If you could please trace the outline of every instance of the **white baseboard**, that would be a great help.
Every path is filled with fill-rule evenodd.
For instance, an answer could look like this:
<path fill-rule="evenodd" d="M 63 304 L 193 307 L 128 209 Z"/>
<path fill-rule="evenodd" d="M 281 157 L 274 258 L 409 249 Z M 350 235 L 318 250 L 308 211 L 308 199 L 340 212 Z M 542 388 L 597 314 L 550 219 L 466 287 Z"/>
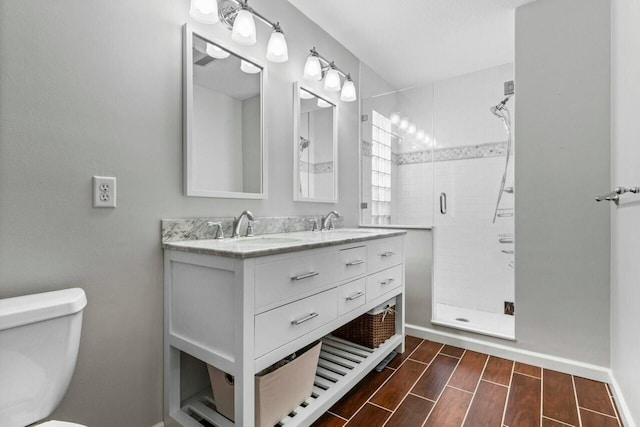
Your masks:
<path fill-rule="evenodd" d="M 622 423 L 626 427 L 637 427 L 634 421 L 628 406 L 617 381 L 612 371 L 609 380 L 610 387 L 614 397 L 618 412 L 620 418 Z"/>
<path fill-rule="evenodd" d="M 164 427 L 164 422 L 160 421 L 162 422 L 159 422 L 151 426 L 152 427 Z"/>
<path fill-rule="evenodd" d="M 611 372 L 609 368 L 532 351 L 521 349 L 476 338 L 462 336 L 406 323 L 405 328 L 406 334 L 468 349 L 499 357 L 510 359 L 518 362 L 525 363 L 563 372 L 582 377 L 609 383 L 612 379 Z"/>

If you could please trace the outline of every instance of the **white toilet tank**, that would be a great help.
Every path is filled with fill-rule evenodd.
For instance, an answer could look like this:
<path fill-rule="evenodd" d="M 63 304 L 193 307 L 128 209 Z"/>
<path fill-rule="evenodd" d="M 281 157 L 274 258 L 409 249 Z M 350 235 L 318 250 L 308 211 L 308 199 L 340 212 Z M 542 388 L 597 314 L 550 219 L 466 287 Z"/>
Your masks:
<path fill-rule="evenodd" d="M 78 288 L 57 291 L 12 298 L 0 299 L 0 427 L 23 427 L 47 417 L 51 414 L 61 401 L 68 387 L 75 367 L 81 332 L 83 310 L 87 302 L 85 292 Z"/>

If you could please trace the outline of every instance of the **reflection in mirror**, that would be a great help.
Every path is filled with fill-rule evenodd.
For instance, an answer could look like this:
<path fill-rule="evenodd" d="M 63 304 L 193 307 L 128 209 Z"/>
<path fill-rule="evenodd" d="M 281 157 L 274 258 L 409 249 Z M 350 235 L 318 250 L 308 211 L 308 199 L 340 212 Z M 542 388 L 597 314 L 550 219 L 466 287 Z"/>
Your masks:
<path fill-rule="evenodd" d="M 185 26 L 185 192 L 187 196 L 242 198 L 264 198 L 263 138 L 262 134 L 263 114 L 263 67 L 254 61 L 236 54 L 220 43 L 215 43 L 191 32 Z"/>
<path fill-rule="evenodd" d="M 294 100 L 294 142 L 294 170 L 294 200 L 299 201 L 324 202 L 337 202 L 337 106 L 331 102 L 318 96 L 310 91 L 296 85 Z"/>

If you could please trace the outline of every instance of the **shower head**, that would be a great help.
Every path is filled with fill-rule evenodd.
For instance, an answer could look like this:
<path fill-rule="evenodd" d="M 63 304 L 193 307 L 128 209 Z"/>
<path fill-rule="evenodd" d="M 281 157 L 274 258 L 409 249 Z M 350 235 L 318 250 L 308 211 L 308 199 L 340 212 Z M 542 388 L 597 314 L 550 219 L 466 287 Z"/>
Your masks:
<path fill-rule="evenodd" d="M 490 107 L 490 111 L 495 115 L 498 117 L 502 117 L 503 116 L 501 112 L 505 107 L 510 98 L 508 97 L 507 97 L 500 102 L 500 103 L 495 106 Z"/>
<path fill-rule="evenodd" d="M 302 151 L 307 148 L 310 144 L 310 140 L 300 136 L 300 151 Z"/>

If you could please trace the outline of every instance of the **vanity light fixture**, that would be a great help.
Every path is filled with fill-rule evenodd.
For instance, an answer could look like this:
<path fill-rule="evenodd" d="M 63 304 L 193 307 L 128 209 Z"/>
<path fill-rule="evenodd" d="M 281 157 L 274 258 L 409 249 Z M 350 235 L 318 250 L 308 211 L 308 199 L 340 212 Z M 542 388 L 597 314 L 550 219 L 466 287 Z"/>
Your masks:
<path fill-rule="evenodd" d="M 336 69 L 334 63 L 330 63 L 330 67 L 325 76 L 324 81 L 324 90 L 331 92 L 335 92 L 340 91 L 341 87 L 340 75 Z"/>
<path fill-rule="evenodd" d="M 231 38 L 235 43 L 245 46 L 254 46 L 257 41 L 255 18 L 270 26 L 273 30 L 268 43 L 266 57 L 270 62 L 282 63 L 288 61 L 288 46 L 279 22 L 274 23 L 250 7 L 247 0 L 191 0 L 190 16 L 196 21 L 207 24 L 213 24 L 220 21 L 232 32 Z"/>
<path fill-rule="evenodd" d="M 261 68 L 247 61 L 243 60 L 241 60 L 241 67 L 240 65 L 241 71 L 242 71 L 248 74 L 255 74 L 260 72 Z"/>
<path fill-rule="evenodd" d="M 255 45 L 257 41 L 256 34 L 256 28 L 254 18 L 246 2 L 241 4 L 234 19 L 232 27 L 232 40 L 241 45 L 247 46 L 251 46 Z"/>
<path fill-rule="evenodd" d="M 197 21 L 204 24 L 214 24 L 219 21 L 218 8 L 217 0 L 191 0 L 190 9 L 189 13 L 192 18 Z"/>
<path fill-rule="evenodd" d="M 355 86 L 351 78 L 350 74 L 346 75 L 346 80 L 342 88 L 341 95 L 340 99 L 344 102 L 351 102 L 356 100 L 356 91 Z"/>
<path fill-rule="evenodd" d="M 211 57 L 213 58 L 220 59 L 224 59 L 230 56 L 230 53 L 213 44 L 209 43 L 206 43 L 206 54 Z"/>
<path fill-rule="evenodd" d="M 269 61 L 277 63 L 285 63 L 288 59 L 288 49 L 286 41 L 283 32 L 278 22 L 273 27 L 273 31 L 270 37 L 267 48 L 267 54 L 266 56 Z"/>
<path fill-rule="evenodd" d="M 317 52 L 314 46 L 310 51 L 305 63 L 303 75 L 304 79 L 312 81 L 321 81 L 324 77 L 324 89 L 329 92 L 336 92 L 341 91 L 341 100 L 344 102 L 354 102 L 357 98 L 355 86 L 350 75 L 338 68 L 333 61 L 329 61 Z M 341 75 L 345 78 L 345 82 L 342 86 Z"/>
<path fill-rule="evenodd" d="M 305 99 L 311 99 L 315 98 L 315 95 L 305 90 L 300 90 L 300 98 Z"/>
<path fill-rule="evenodd" d="M 330 107 L 331 105 L 330 103 L 321 98 L 318 98 L 317 105 L 318 107 L 325 108 Z"/>

